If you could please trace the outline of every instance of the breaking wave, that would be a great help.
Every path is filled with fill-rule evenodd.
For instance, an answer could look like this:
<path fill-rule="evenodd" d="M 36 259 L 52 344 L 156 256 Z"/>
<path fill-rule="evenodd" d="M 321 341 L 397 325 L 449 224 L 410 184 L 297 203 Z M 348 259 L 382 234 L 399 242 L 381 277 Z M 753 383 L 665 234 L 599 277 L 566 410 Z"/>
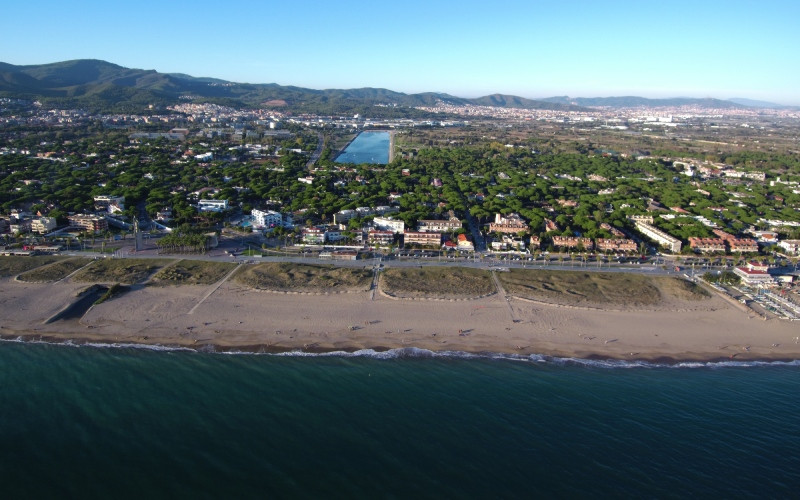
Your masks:
<path fill-rule="evenodd" d="M 153 344 L 80 342 L 68 340 L 61 342 L 45 341 L 19 337 L 12 339 L 0 339 L 0 342 L 7 342 L 107 349 L 132 349 L 165 352 L 182 352 L 236 355 L 311 358 L 319 357 L 330 358 L 366 358 L 382 360 L 419 359 L 497 360 L 550 365 L 555 366 L 580 366 L 588 368 L 609 369 L 645 369 L 662 368 L 707 369 L 755 367 L 794 366 L 800 367 L 800 360 L 780 361 L 751 360 L 679 361 L 672 363 L 636 360 L 591 359 L 568 357 L 560 357 L 538 354 L 527 355 L 485 352 L 481 353 L 472 353 L 461 351 L 436 351 L 412 347 L 398 348 L 385 350 L 363 349 L 355 351 L 335 351 L 314 353 L 300 350 L 281 352 L 258 352 L 233 350 L 219 350 L 211 344 L 196 348 Z"/>

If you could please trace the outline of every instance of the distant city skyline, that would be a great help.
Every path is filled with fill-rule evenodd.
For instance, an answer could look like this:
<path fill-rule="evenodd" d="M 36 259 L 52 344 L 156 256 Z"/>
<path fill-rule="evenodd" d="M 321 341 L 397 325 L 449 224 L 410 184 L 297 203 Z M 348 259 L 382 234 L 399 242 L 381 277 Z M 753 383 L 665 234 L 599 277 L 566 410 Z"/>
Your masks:
<path fill-rule="evenodd" d="M 74 3 L 34 0 L 4 6 L 5 25 L 0 34 L 0 61 L 23 65 L 89 58 L 100 59 L 124 66 L 246 83 L 274 83 L 318 89 L 374 87 L 409 93 L 442 92 L 461 97 L 476 97 L 496 93 L 511 94 L 534 99 L 562 95 L 577 97 L 603 97 L 610 96 L 747 98 L 800 106 L 800 68 L 793 50 L 800 46 L 800 30 L 796 30 L 800 4 L 788 1 L 677 1 L 661 4 L 634 1 L 504 2 L 489 4 L 472 0 L 435 2 L 373 3 L 354 0 L 335 2 L 267 2 L 236 0 L 227 4 L 198 0 L 187 6 L 143 0 L 130 7 L 93 0 Z"/>

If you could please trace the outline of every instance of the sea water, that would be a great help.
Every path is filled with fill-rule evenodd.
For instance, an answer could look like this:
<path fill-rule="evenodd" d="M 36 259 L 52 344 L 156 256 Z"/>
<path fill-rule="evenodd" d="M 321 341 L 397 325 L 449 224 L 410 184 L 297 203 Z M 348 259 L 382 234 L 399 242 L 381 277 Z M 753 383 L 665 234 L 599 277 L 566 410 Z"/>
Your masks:
<path fill-rule="evenodd" d="M 4 498 L 148 498 L 155 497 L 194 498 L 377 498 L 691 497 L 700 498 L 755 497 L 795 497 L 800 485 L 800 363 L 695 363 L 679 365 L 585 361 L 540 357 L 440 354 L 414 349 L 327 355 L 231 355 L 178 350 L 1 342 L 0 347 L 0 481 Z"/>
<path fill-rule="evenodd" d="M 389 132 L 377 131 L 371 131 L 367 132 L 361 132 L 336 159 L 336 163 L 353 163 L 358 164 L 362 163 L 387 164 L 389 159 L 390 136 Z"/>

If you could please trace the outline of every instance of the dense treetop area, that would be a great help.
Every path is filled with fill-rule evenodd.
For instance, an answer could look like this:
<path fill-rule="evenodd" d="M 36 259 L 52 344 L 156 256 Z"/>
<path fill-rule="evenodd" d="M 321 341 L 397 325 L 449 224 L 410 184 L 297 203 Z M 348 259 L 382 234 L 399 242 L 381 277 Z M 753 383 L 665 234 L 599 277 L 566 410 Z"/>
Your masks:
<path fill-rule="evenodd" d="M 396 204 L 401 210 L 394 216 L 411 225 L 424 218 L 444 218 L 450 209 L 462 218 L 469 214 L 484 224 L 498 213 L 517 212 L 530 223 L 532 234 L 544 233 L 545 217 L 560 226 L 555 234 L 612 237 L 602 224 L 630 231 L 631 227 L 625 216 L 645 213 L 651 198 L 667 209 L 679 207 L 688 212 L 669 219 L 656 217 L 656 224 L 677 237 L 712 236 L 711 229 L 693 217 L 702 216 L 735 234 L 751 226 L 765 227 L 760 219 L 800 220 L 798 186 L 769 183 L 779 175 L 783 181 L 800 181 L 800 163 L 795 156 L 764 152 L 739 152 L 722 160 L 741 169 L 767 171 L 767 182 L 713 178 L 703 180 L 688 176 L 658 153 L 643 159 L 599 154 L 595 151 L 565 152 L 545 147 L 536 139 L 511 146 L 485 139 L 475 139 L 448 146 L 403 146 L 389 166 L 336 164 L 328 148 L 310 172 L 305 166 L 319 139 L 316 131 L 296 130 L 292 138 L 263 140 L 265 153 L 257 161 L 226 140 L 189 137 L 185 142 L 143 139 L 131 142 L 129 133 L 91 124 L 67 129 L 5 130 L 2 145 L 17 152 L 0 155 L 0 213 L 20 208 L 64 218 L 68 212 L 91 212 L 95 195 L 125 195 L 128 217 L 143 207 L 152 217 L 163 208 L 172 208 L 176 224 L 199 223 L 194 205 L 199 198 L 227 199 L 230 205 L 247 213 L 254 208 L 269 208 L 285 212 L 302 212 L 294 222 L 330 223 L 338 210 Z M 214 160 L 199 162 L 193 155 L 211 151 Z M 299 182 L 298 177 L 314 177 L 311 184 Z M 204 215 L 212 222 L 220 215 Z M 786 236 L 798 236 L 790 228 Z"/>

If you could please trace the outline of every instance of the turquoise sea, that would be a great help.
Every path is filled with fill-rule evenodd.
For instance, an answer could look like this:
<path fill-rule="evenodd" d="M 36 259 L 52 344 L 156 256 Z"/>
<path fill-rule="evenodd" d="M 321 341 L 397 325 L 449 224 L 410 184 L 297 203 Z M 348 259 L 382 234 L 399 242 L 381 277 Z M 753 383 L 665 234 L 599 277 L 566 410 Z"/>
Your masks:
<path fill-rule="evenodd" d="M 370 131 L 360 133 L 335 160 L 338 163 L 351 163 L 358 164 L 362 163 L 387 164 L 389 159 L 390 136 L 389 132 L 381 131 Z"/>
<path fill-rule="evenodd" d="M 800 363 L 729 363 L 664 366 L 555 359 L 435 354 L 417 349 L 352 355 L 258 355 L 1 342 L 0 347 L 0 483 L 4 498 L 603 498 L 608 497 L 681 498 L 796 498 L 800 481 Z"/>

